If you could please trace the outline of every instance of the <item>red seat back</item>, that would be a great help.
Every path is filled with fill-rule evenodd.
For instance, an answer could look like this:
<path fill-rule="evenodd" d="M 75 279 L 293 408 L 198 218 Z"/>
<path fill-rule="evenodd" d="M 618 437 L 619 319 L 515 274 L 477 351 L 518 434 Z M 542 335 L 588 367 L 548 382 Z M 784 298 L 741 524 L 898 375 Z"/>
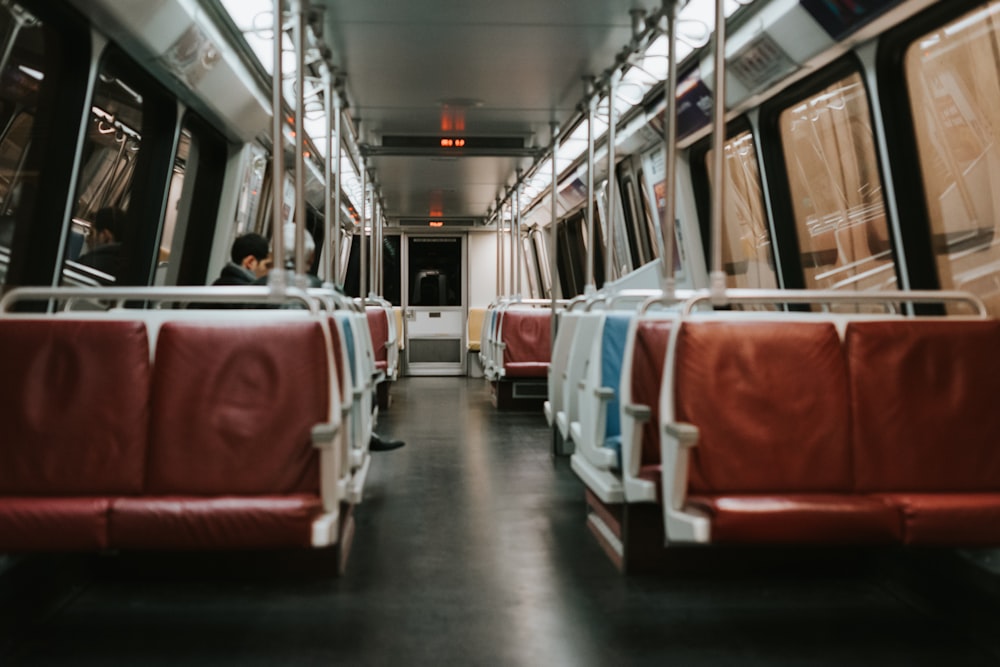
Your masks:
<path fill-rule="evenodd" d="M 504 345 L 503 362 L 505 368 L 519 364 L 529 364 L 539 369 L 541 376 L 545 376 L 551 353 L 551 311 L 547 309 L 519 309 L 509 308 L 502 314 L 501 333 Z"/>
<path fill-rule="evenodd" d="M 640 319 L 637 323 L 632 358 L 631 379 L 631 403 L 648 406 L 651 410 L 651 419 L 643 424 L 640 467 L 660 464 L 659 406 L 663 370 L 671 329 L 674 324 L 674 320 L 656 319 Z"/>
<path fill-rule="evenodd" d="M 329 395 L 325 341 L 320 324 L 313 321 L 223 325 L 172 321 L 163 325 L 158 337 L 153 386 L 153 413 L 147 484 L 149 493 L 206 494 L 212 495 L 314 492 L 318 490 L 317 452 L 310 446 L 312 425 L 328 419 Z"/>
<path fill-rule="evenodd" d="M 133 321 L 82 321 L 50 318 L 43 320 L 0 320 L 0 418 L 4 431 L 0 453 L 0 495 L 63 496 L 71 495 L 130 494 L 142 492 L 149 414 L 150 364 L 146 325 Z"/>
<path fill-rule="evenodd" d="M 747 493 L 844 492 L 852 489 L 851 476 L 847 371 L 840 340 L 832 322 L 709 321 L 684 323 L 678 335 L 675 389 L 676 420 L 698 424 L 701 437 L 691 456 L 689 488 L 692 493 Z"/>
<path fill-rule="evenodd" d="M 386 310 L 379 306 L 366 306 L 366 312 L 368 325 L 376 362 L 385 362 L 387 365 L 388 355 L 388 350 L 387 345 L 389 328 Z"/>
<path fill-rule="evenodd" d="M 1000 491 L 1000 409 L 996 406 L 1000 390 L 1000 323 L 994 321 L 928 320 L 850 322 L 845 336 L 851 383 L 856 477 L 858 491 L 936 491 Z"/>

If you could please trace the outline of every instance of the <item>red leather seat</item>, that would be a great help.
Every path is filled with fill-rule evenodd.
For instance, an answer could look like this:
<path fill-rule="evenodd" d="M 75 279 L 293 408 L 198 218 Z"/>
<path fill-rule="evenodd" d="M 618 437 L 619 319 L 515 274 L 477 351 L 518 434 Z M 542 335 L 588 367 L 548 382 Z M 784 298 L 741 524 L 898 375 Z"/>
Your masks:
<path fill-rule="evenodd" d="M 508 308 L 502 315 L 501 331 L 502 341 L 505 345 L 503 356 L 504 377 L 513 378 L 547 378 L 551 349 L 551 311 L 546 309 L 522 309 Z"/>
<path fill-rule="evenodd" d="M 142 322 L 102 321 L 84 322 L 52 319 L 0 321 L 0 421 L 6 430 L 0 453 L 0 551 L 47 550 L 92 550 L 108 547 L 107 511 L 111 497 L 143 493 L 149 411 L 150 365 L 146 329 Z"/>
<path fill-rule="evenodd" d="M 901 539 L 901 523 L 898 510 L 890 503 L 854 491 L 847 368 L 836 328 L 830 322 L 762 322 L 747 320 L 684 322 L 679 333 L 676 352 L 675 407 L 677 420 L 698 425 L 701 436 L 690 456 L 687 506 L 710 516 L 712 542 L 791 543 L 889 543 Z"/>
<path fill-rule="evenodd" d="M 904 524 L 904 541 L 909 544 L 981 546 L 1000 544 L 1000 413 L 995 404 L 1000 391 L 1000 322 L 944 319 L 853 322 L 847 326 L 845 340 L 850 373 L 854 464 L 857 492 L 874 494 L 900 508 Z"/>

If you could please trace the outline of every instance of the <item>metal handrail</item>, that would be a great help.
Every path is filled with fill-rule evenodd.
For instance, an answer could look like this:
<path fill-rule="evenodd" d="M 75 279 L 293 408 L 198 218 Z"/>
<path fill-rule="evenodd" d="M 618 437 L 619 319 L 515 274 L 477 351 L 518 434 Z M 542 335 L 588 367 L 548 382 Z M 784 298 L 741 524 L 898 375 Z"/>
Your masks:
<path fill-rule="evenodd" d="M 894 309 L 895 304 L 902 302 L 914 303 L 963 303 L 970 307 L 981 318 L 989 317 L 985 303 L 977 296 L 969 292 L 957 291 L 913 290 L 870 292 L 851 292 L 831 290 L 777 290 L 755 289 L 727 289 L 721 295 L 706 291 L 696 293 L 685 301 L 682 314 L 687 317 L 697 304 L 709 302 L 716 306 L 726 306 L 736 304 L 784 303 L 789 304 L 827 304 L 842 303 L 879 305 Z"/>
<path fill-rule="evenodd" d="M 98 300 L 112 302 L 114 308 L 123 308 L 124 301 L 146 301 L 159 303 L 174 302 L 271 304 L 295 301 L 303 303 L 312 314 L 319 313 L 319 299 L 300 289 L 292 287 L 277 290 L 267 286 L 214 286 L 210 287 L 22 287 L 14 288 L 0 299 L 0 313 L 9 313 L 15 303 L 27 301 L 55 300 L 71 302 L 78 300 Z"/>

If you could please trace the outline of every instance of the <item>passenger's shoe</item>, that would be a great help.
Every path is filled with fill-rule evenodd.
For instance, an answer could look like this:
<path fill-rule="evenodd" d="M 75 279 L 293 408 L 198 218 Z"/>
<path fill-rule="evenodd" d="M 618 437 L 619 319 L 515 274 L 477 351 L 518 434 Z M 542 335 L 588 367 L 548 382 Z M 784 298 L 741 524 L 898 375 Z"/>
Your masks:
<path fill-rule="evenodd" d="M 369 447 L 370 451 L 389 451 L 401 448 L 405 445 L 405 442 L 398 440 L 384 440 L 374 433 L 370 438 Z"/>

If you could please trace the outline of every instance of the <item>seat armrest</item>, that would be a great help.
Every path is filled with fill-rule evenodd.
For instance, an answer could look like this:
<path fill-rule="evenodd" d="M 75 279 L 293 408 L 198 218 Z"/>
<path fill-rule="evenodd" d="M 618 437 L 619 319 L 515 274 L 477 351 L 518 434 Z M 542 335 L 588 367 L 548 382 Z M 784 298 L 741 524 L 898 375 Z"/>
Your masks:
<path fill-rule="evenodd" d="M 340 430 L 340 425 L 335 423 L 323 422 L 313 426 L 311 430 L 311 439 L 313 446 L 319 449 L 326 449 L 332 447 L 335 440 Z"/>
<path fill-rule="evenodd" d="M 648 405 L 630 403 L 622 405 L 622 472 L 623 482 L 627 502 L 656 502 L 656 489 L 654 484 L 638 477 L 641 459 L 642 439 L 642 425 L 651 420 L 652 410 Z"/>
<path fill-rule="evenodd" d="M 696 446 L 699 435 L 699 430 L 695 425 L 684 422 L 672 422 L 664 425 L 664 433 L 677 441 L 680 446 L 687 448 Z"/>
<path fill-rule="evenodd" d="M 614 390 L 608 387 L 598 387 L 594 389 L 594 394 L 597 399 L 603 402 L 608 402 L 614 399 L 615 395 Z"/>
<path fill-rule="evenodd" d="M 340 424 L 328 422 L 323 422 L 313 426 L 311 430 L 311 440 L 314 447 L 320 450 L 319 470 L 320 494 L 325 512 L 329 514 L 339 512 L 339 505 L 341 497 L 340 482 L 344 454 L 343 450 L 344 442 L 339 436 L 341 432 Z"/>
<path fill-rule="evenodd" d="M 651 416 L 651 409 L 649 406 L 637 404 L 628 404 L 623 407 L 625 414 L 633 419 L 638 424 L 644 423 L 650 420 Z"/>
<path fill-rule="evenodd" d="M 662 425 L 663 430 L 661 441 L 661 459 L 662 463 L 661 476 L 665 537 L 665 543 L 685 542 L 706 543 L 710 541 L 710 520 L 700 513 L 685 509 L 688 481 L 690 450 L 698 444 L 699 428 L 693 424 L 682 422 L 668 422 Z"/>

